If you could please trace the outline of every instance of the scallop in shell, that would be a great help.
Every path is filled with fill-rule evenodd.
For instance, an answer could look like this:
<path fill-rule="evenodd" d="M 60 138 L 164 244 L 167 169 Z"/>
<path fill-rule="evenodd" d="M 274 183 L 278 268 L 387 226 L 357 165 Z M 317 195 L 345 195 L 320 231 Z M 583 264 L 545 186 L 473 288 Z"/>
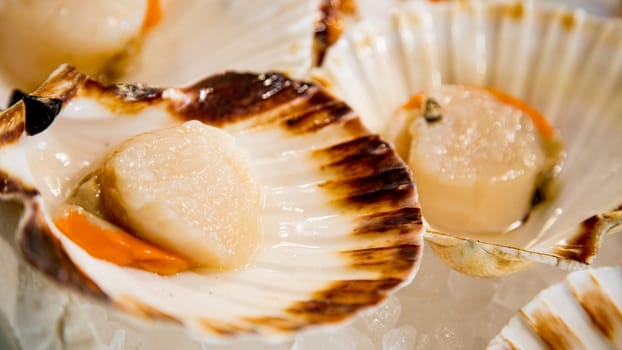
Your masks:
<path fill-rule="evenodd" d="M 569 348 L 602 349 L 622 348 L 622 266 L 612 266 L 574 272 L 568 275 L 565 280 L 550 287 L 540 293 L 526 305 L 509 322 L 488 346 L 487 349 L 546 349 Z"/>
<path fill-rule="evenodd" d="M 72 64 L 82 71 L 107 81 L 141 82 L 146 84 L 171 85 L 189 84 L 199 77 L 230 69 L 241 69 L 263 71 L 278 69 L 296 77 L 304 77 L 311 65 L 311 49 L 316 5 L 315 1 L 279 0 L 255 0 L 179 1 L 165 0 L 115 1 L 99 0 L 86 4 L 82 1 L 53 0 L 44 2 L 10 1 L 0 7 L 0 16 L 3 20 L 0 46 L 4 52 L 11 52 L 0 59 L 0 100 L 4 104 L 13 88 L 31 91 L 55 68 L 62 63 Z M 151 7 L 158 11 L 155 15 L 149 13 Z M 150 15 L 155 17 L 146 29 Z"/>
<path fill-rule="evenodd" d="M 315 71 L 315 77 L 359 112 L 366 125 L 382 133 L 393 127 L 392 116 L 413 94 L 445 84 L 466 84 L 495 88 L 522 99 L 545 115 L 559 132 L 567 154 L 563 168 L 555 180 L 560 192 L 545 205 L 531 212 L 528 221 L 512 232 L 494 236 L 465 238 L 439 232 L 426 231 L 426 238 L 433 250 L 453 268 L 472 275 L 497 276 L 523 269 L 536 262 L 551 264 L 570 270 L 583 268 L 592 262 L 605 235 L 615 231 L 622 222 L 622 183 L 618 180 L 622 166 L 622 157 L 616 150 L 620 148 L 622 127 L 620 90 L 622 82 L 622 23 L 617 20 L 592 17 L 583 12 L 528 2 L 497 2 L 474 1 L 430 4 L 413 2 L 406 5 L 387 18 L 364 21 L 352 28 L 329 50 L 321 67 Z"/>
<path fill-rule="evenodd" d="M 417 271 L 422 245 L 422 225 L 408 169 L 388 144 L 367 130 L 350 108 L 314 84 L 291 79 L 279 73 L 254 74 L 230 72 L 214 75 L 186 88 L 161 88 L 133 85 L 103 85 L 68 66 L 60 66 L 42 86 L 0 114 L 0 161 L 2 198 L 19 198 L 24 203 L 25 211 L 15 237 L 16 247 L 29 262 L 60 283 L 83 291 L 136 315 L 177 322 L 196 332 L 219 338 L 262 336 L 272 340 L 281 339 L 300 329 L 344 321 L 361 309 L 379 303 L 391 291 L 409 282 Z M 252 169 L 263 196 L 261 215 L 264 234 L 256 254 L 248 265 L 228 271 L 189 270 L 166 276 L 108 262 L 94 257 L 55 226 L 53 215 L 102 156 L 120 142 L 142 132 L 178 125 L 187 120 L 197 120 L 217 127 L 231 135 L 237 145 L 248 153 Z"/>

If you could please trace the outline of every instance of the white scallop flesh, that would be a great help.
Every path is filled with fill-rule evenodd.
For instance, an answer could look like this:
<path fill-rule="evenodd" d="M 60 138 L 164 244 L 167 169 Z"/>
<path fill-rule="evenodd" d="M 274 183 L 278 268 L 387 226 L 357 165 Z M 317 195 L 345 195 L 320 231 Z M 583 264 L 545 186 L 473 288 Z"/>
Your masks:
<path fill-rule="evenodd" d="M 2 74 L 10 77 L 10 81 L 19 88 L 27 90 L 33 89 L 53 70 L 61 63 L 70 63 L 89 74 L 96 74 L 116 55 L 125 50 L 129 42 L 140 34 L 147 7 L 147 0 L 97 0 L 93 1 L 71 0 L 37 0 L 35 1 L 11 1 L 0 3 L 0 50 L 4 53 L 0 59 L 0 69 Z"/>
<path fill-rule="evenodd" d="M 249 164 L 249 156 L 235 145 L 234 137 L 225 132 L 197 121 L 190 121 L 176 127 L 161 129 L 137 135 L 122 143 L 107 156 L 102 171 L 102 194 L 104 202 L 114 216 L 135 233 L 150 241 L 211 268 L 235 268 L 247 263 L 257 248 L 261 237 L 259 217 L 260 209 L 260 193 Z"/>
<path fill-rule="evenodd" d="M 501 101 L 485 90 L 460 86 L 443 86 L 431 92 L 425 101 L 435 101 L 441 106 L 440 120 L 428 121 L 424 117 L 414 118 L 410 126 L 412 140 L 408 162 L 413 171 L 425 220 L 434 228 L 444 232 L 477 233 L 502 233 L 520 223 L 530 209 L 532 197 L 547 158 L 539 133 L 531 119 L 524 111 Z"/>

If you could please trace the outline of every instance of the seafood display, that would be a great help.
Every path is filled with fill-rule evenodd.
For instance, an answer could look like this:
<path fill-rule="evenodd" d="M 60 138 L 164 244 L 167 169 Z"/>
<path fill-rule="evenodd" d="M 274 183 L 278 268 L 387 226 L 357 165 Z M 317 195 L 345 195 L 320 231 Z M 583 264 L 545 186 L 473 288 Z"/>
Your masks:
<path fill-rule="evenodd" d="M 622 11 L 622 3 L 612 0 L 562 2 L 555 0 L 434 1 L 420 0 L 181 0 L 93 1 L 56 0 L 48 1 L 0 1 L 0 245 L 0 275 L 0 348 L 128 349 L 356 349 L 517 348 L 622 348 L 621 277 L 618 248 L 622 229 L 622 98 Z"/>

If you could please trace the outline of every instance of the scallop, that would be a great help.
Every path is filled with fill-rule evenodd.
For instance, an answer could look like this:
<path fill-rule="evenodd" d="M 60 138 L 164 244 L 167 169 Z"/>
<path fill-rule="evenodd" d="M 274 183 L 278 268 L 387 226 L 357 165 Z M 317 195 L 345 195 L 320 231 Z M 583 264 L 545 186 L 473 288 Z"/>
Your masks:
<path fill-rule="evenodd" d="M 0 50 L 5 53 L 0 60 L 1 73 L 9 79 L 14 87 L 27 90 L 33 89 L 45 79 L 50 72 L 60 64 L 70 62 L 84 71 L 94 75 L 112 73 L 126 52 L 132 51 L 150 27 L 156 24 L 160 16 L 158 0 L 120 1 L 95 1 L 88 3 L 77 0 L 54 0 L 52 1 L 13 1 L 5 2 L 0 9 Z"/>
<path fill-rule="evenodd" d="M 413 171 L 424 216 L 431 228 L 450 233 L 464 234 L 468 237 L 491 234 L 502 234 L 512 230 L 524 221 L 532 207 L 554 193 L 545 187 L 552 181 L 553 171 L 561 162 L 559 146 L 548 123 L 536 110 L 527 108 L 519 101 L 498 91 L 470 86 L 446 85 L 437 89 L 416 95 L 395 116 L 399 137 L 392 138 Z"/>
<path fill-rule="evenodd" d="M 541 292 L 515 315 L 494 339 L 488 345 L 486 349 L 622 349 L 622 266 L 607 266 L 570 273 L 562 282 L 557 283 Z"/>
<path fill-rule="evenodd" d="M 100 0 L 87 4 L 78 0 L 54 0 L 50 1 L 10 1 L 0 6 L 0 48 L 6 53 L 0 60 L 0 97 L 3 107 L 14 87 L 31 92 L 58 64 L 66 63 L 75 66 L 82 71 L 107 82 L 134 82 L 172 86 L 191 84 L 199 77 L 230 69 L 241 69 L 257 71 L 279 70 L 302 79 L 311 65 L 311 50 L 313 34 L 313 23 L 317 10 L 315 1 L 280 0 L 276 2 L 268 0 L 187 1 L 161 0 L 112 1 Z"/>
<path fill-rule="evenodd" d="M 215 268 L 237 268 L 250 260 L 261 238 L 260 205 L 260 193 L 248 160 L 249 156 L 235 145 L 233 137 L 217 128 L 206 125 L 198 121 L 190 121 L 179 126 L 151 131 L 130 138 L 109 152 L 98 175 L 99 193 L 102 200 L 101 206 L 111 219 L 146 239 L 204 266 Z"/>
<path fill-rule="evenodd" d="M 323 65 L 312 73 L 314 78 L 350 104 L 361 116 L 366 125 L 399 146 L 395 129 L 406 127 L 395 117 L 398 109 L 416 93 L 436 89 L 445 84 L 455 84 L 493 88 L 520 99 L 543 114 L 559 134 L 566 156 L 554 183 L 558 188 L 555 195 L 531 211 L 521 226 L 508 233 L 473 237 L 466 232 L 448 232 L 427 228 L 425 236 L 432 250 L 454 269 L 475 276 L 498 276 L 522 270 L 537 262 L 555 265 L 567 270 L 583 269 L 593 261 L 605 236 L 618 231 L 622 222 L 622 184 L 618 179 L 622 170 L 622 155 L 617 152 L 621 145 L 622 105 L 619 94 L 622 86 L 622 25 L 618 20 L 595 17 L 578 10 L 572 11 L 548 4 L 512 1 L 498 2 L 473 1 L 433 3 L 410 2 L 386 17 L 365 20 L 348 29 L 337 43 L 327 52 Z"/>
<path fill-rule="evenodd" d="M 290 78 L 280 73 L 223 72 L 182 88 L 165 88 L 123 84 L 104 85 L 63 64 L 34 92 L 24 96 L 0 114 L 0 182 L 2 198 L 22 200 L 25 209 L 15 236 L 15 246 L 25 260 L 62 285 L 83 292 L 138 317 L 179 323 L 193 333 L 215 341 L 237 338 L 262 337 L 270 341 L 284 340 L 298 330 L 344 322 L 358 311 L 379 303 L 391 292 L 410 282 L 416 273 L 422 251 L 423 226 L 410 172 L 390 145 L 364 127 L 357 115 L 346 105 L 315 84 Z M 194 220 L 205 226 L 216 216 L 230 215 L 233 237 L 247 237 L 251 248 L 240 252 L 242 260 L 215 268 L 195 257 L 208 254 L 190 252 L 205 239 L 195 237 Z M 186 246 L 160 242 L 158 234 L 189 240 Z M 209 204 L 194 196 L 205 196 L 214 180 L 217 187 Z M 126 221 L 110 213 L 110 207 L 131 212 Z M 199 216 L 187 215 L 178 205 L 199 209 Z M 122 182 L 111 185 L 100 172 L 112 171 L 111 178 Z M 128 259 L 113 260 L 133 245 Z M 183 177 L 162 183 L 160 174 Z M 194 170 L 209 169 L 205 179 Z M 136 203 L 149 201 L 150 212 Z M 76 231 L 56 223 L 76 224 Z M 224 242 L 224 252 L 237 245 Z M 104 203 L 113 192 L 112 205 Z M 186 139 L 196 147 L 183 147 Z M 261 223 L 242 223 L 257 218 Z"/>

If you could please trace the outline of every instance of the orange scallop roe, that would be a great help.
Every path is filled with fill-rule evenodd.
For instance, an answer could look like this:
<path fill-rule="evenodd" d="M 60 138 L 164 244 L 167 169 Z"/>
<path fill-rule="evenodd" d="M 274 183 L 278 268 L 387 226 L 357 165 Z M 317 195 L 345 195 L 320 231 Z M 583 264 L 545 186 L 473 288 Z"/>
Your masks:
<path fill-rule="evenodd" d="M 141 30 L 143 34 L 154 28 L 159 24 L 162 19 L 162 13 L 161 6 L 158 0 L 147 0 L 147 7 Z"/>
<path fill-rule="evenodd" d="M 189 260 L 144 241 L 122 230 L 111 225 L 107 227 L 97 223 L 95 219 L 89 217 L 90 215 L 80 208 L 73 207 L 66 209 L 63 213 L 55 222 L 56 226 L 69 238 L 92 256 L 118 265 L 136 268 L 163 275 L 169 275 L 185 271 L 194 267 L 194 263 Z"/>
<path fill-rule="evenodd" d="M 533 122 L 535 126 L 543 137 L 550 140 L 553 137 L 554 131 L 553 127 L 543 115 L 539 111 L 520 99 L 502 91 L 494 88 L 485 87 L 481 87 L 473 85 L 462 85 L 467 89 L 474 89 L 486 91 L 502 103 L 509 105 L 518 109 L 525 113 Z M 425 93 L 418 93 L 413 96 L 404 104 L 402 108 L 407 109 L 422 109 L 425 98 Z"/>

